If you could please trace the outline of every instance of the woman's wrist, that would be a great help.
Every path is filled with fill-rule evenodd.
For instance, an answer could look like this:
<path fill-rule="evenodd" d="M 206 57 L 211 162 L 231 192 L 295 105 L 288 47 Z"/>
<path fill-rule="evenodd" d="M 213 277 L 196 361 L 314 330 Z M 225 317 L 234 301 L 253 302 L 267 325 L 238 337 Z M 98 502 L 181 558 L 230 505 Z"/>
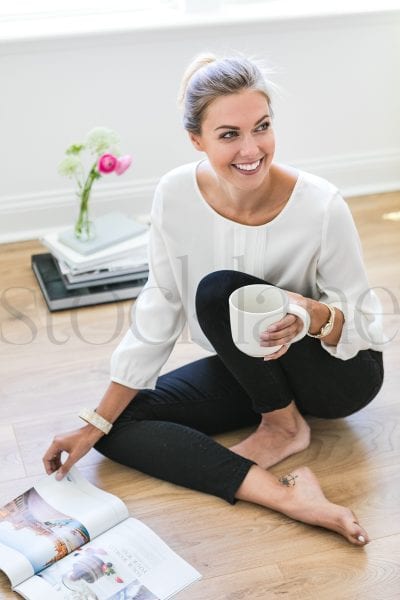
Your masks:
<path fill-rule="evenodd" d="M 315 335 L 319 333 L 324 325 L 326 325 L 330 319 L 331 313 L 327 305 L 310 298 L 308 300 L 308 311 L 310 315 L 310 319 L 309 334 Z"/>
<path fill-rule="evenodd" d="M 318 332 L 329 319 L 330 313 L 327 306 L 311 298 L 290 291 L 288 294 L 291 301 L 301 306 L 308 312 L 310 319 L 309 332 L 311 333 Z"/>
<path fill-rule="evenodd" d="M 78 416 L 86 422 L 92 425 L 103 433 L 107 435 L 112 428 L 112 423 L 107 420 L 94 410 L 86 408 L 82 408 Z"/>
<path fill-rule="evenodd" d="M 111 431 L 113 424 L 126 407 L 133 399 L 136 395 L 138 390 L 132 389 L 113 382 L 111 382 L 98 406 L 95 410 L 84 408 L 79 412 L 78 416 L 84 420 L 87 424 L 81 429 L 96 443 L 102 437 Z"/>
<path fill-rule="evenodd" d="M 309 333 L 314 335 L 318 333 L 324 325 L 326 325 L 331 317 L 330 311 L 327 305 L 321 302 L 308 298 L 307 309 L 310 315 L 310 322 Z M 345 319 L 342 311 L 334 306 L 335 315 L 334 324 L 330 333 L 322 338 L 321 338 L 324 343 L 328 345 L 335 346 L 337 345 L 340 339 Z"/>
<path fill-rule="evenodd" d="M 289 291 L 287 291 L 291 301 L 296 303 L 303 307 L 310 315 L 310 320 L 309 333 L 314 334 L 319 333 L 323 326 L 327 324 L 331 316 L 330 310 L 326 304 L 300 294 Z M 322 341 L 328 345 L 336 346 L 340 339 L 342 333 L 343 325 L 345 320 L 343 312 L 339 309 L 335 307 L 334 309 L 335 313 L 334 325 L 330 333 L 322 338 Z"/>
<path fill-rule="evenodd" d="M 85 437 L 86 437 L 91 441 L 93 446 L 97 441 L 98 441 L 105 435 L 103 432 L 93 425 L 89 423 L 86 423 L 81 429 L 81 431 L 85 432 Z"/>

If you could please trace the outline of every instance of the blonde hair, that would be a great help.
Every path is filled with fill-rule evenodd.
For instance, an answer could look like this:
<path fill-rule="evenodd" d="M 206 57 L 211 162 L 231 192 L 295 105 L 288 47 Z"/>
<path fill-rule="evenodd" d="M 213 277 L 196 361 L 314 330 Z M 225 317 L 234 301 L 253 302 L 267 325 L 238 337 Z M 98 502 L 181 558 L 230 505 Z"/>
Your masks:
<path fill-rule="evenodd" d="M 265 95 L 271 112 L 271 92 L 274 86 L 264 74 L 264 68 L 254 60 L 240 55 L 222 58 L 217 58 L 214 54 L 207 53 L 196 56 L 184 73 L 181 84 L 178 99 L 179 103 L 183 110 L 183 123 L 186 130 L 197 134 L 201 134 L 201 126 L 207 109 L 213 100 L 221 96 L 237 93 L 245 89 L 255 90 Z"/>

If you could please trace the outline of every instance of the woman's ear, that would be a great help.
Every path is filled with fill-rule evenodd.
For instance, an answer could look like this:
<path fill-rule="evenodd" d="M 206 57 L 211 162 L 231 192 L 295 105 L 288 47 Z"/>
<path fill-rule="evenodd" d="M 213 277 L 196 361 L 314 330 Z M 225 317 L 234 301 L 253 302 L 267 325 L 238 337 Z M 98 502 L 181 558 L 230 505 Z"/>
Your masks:
<path fill-rule="evenodd" d="M 203 145 L 201 141 L 201 136 L 192 132 L 189 132 L 189 137 L 193 145 L 197 150 L 202 151 L 203 151 Z"/>

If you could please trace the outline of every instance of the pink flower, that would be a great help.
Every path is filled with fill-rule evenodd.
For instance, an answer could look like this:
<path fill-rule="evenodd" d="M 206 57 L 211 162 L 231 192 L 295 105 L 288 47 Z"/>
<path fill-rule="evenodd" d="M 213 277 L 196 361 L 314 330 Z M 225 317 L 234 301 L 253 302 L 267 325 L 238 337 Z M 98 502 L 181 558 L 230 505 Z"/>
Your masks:
<path fill-rule="evenodd" d="M 106 153 L 101 156 L 100 157 L 98 161 L 98 169 L 100 173 L 107 174 L 113 172 L 116 168 L 118 161 L 118 160 L 114 155 Z"/>
<path fill-rule="evenodd" d="M 125 155 L 123 156 L 122 156 L 117 159 L 117 163 L 115 168 L 115 172 L 118 176 L 122 174 L 128 169 L 132 162 L 132 157 L 129 155 Z"/>

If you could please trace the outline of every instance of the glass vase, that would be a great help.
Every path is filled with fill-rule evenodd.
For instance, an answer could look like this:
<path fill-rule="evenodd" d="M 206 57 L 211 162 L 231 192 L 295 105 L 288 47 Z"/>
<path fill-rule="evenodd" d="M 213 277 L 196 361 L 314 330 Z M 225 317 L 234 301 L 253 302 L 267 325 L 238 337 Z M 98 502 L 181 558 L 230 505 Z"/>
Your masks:
<path fill-rule="evenodd" d="M 90 220 L 89 215 L 89 209 L 87 205 L 83 207 L 81 203 L 79 215 L 74 228 L 74 233 L 75 237 L 81 241 L 88 241 L 94 238 L 96 233 L 93 221 Z"/>
<path fill-rule="evenodd" d="M 94 181 L 98 176 L 94 165 L 90 172 L 87 180 L 79 196 L 80 200 L 79 214 L 74 229 L 75 237 L 81 241 L 87 241 L 93 239 L 96 234 L 94 225 L 89 216 L 89 203 L 91 188 Z"/>

